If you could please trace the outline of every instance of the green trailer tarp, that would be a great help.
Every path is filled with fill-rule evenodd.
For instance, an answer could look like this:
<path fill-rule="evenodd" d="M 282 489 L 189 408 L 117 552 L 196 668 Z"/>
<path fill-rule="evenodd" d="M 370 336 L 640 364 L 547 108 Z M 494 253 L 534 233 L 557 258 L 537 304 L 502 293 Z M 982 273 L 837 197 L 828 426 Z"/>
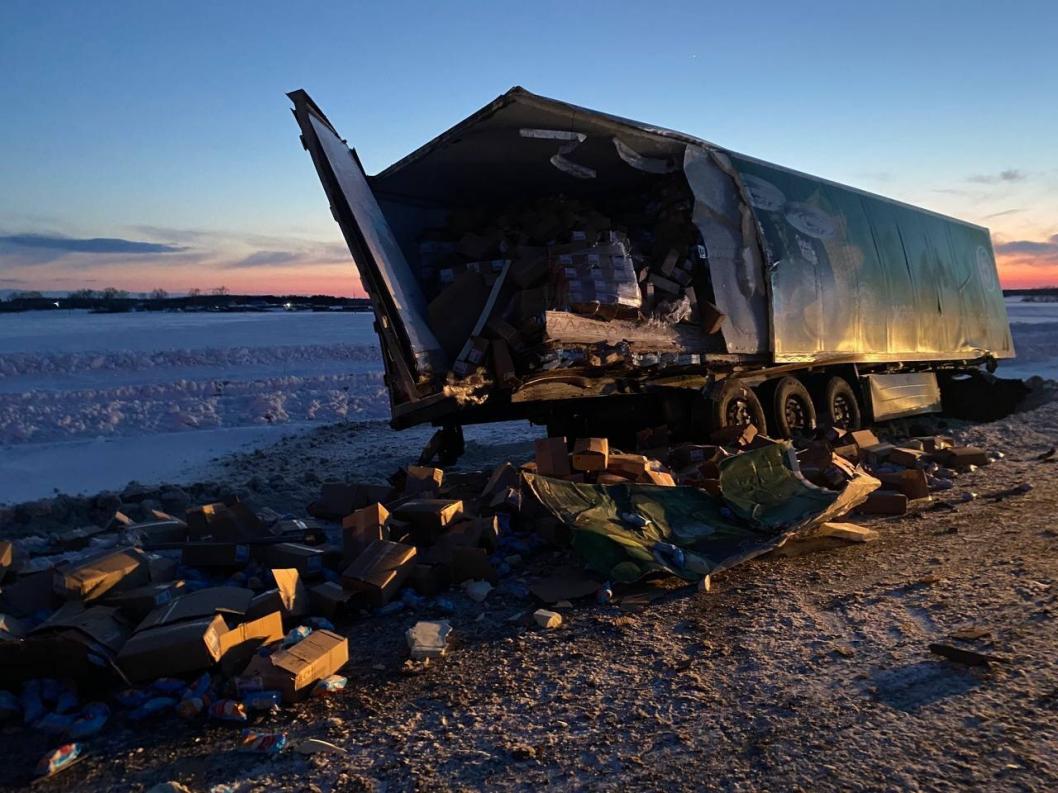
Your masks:
<path fill-rule="evenodd" d="M 800 475 L 789 443 L 770 445 L 726 459 L 720 466 L 720 497 L 688 486 L 667 487 L 645 484 L 591 485 L 526 473 L 527 485 L 543 505 L 571 530 L 571 542 L 590 569 L 615 582 L 632 582 L 651 572 L 665 572 L 692 580 L 730 567 L 771 550 L 793 536 L 808 534 L 812 529 L 851 510 L 881 483 L 861 471 L 839 492 L 815 486 Z"/>

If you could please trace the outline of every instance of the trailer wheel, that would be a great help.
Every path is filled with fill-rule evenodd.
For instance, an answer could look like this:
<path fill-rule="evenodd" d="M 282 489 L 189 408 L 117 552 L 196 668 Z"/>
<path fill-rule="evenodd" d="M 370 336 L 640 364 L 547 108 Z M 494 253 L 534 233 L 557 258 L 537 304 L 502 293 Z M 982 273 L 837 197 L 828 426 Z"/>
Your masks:
<path fill-rule="evenodd" d="M 823 394 L 823 419 L 830 427 L 840 427 L 850 431 L 859 429 L 862 425 L 862 411 L 855 392 L 849 383 L 843 377 L 835 376 L 828 381 Z"/>
<path fill-rule="evenodd" d="M 759 399 L 752 389 L 738 382 L 729 382 L 722 390 L 718 397 L 712 401 L 712 426 L 717 429 L 733 426 L 744 426 L 752 423 L 761 434 L 767 434 L 767 424 L 763 408 Z"/>
<path fill-rule="evenodd" d="M 808 390 L 795 376 L 785 376 L 774 386 L 773 399 L 773 415 L 775 423 L 774 432 L 780 437 L 789 438 L 796 434 L 807 434 L 816 428 L 816 411 Z"/>

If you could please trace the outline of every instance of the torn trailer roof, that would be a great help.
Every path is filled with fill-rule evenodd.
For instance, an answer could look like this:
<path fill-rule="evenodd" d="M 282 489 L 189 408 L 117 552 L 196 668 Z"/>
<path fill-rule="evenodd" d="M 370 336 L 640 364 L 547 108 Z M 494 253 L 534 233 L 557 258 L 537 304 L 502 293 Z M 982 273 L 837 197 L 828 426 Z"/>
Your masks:
<path fill-rule="evenodd" d="M 373 177 L 304 90 L 291 93 L 296 119 L 377 315 L 395 426 L 434 420 L 452 411 L 476 411 L 480 419 L 515 417 L 514 406 L 528 402 L 625 393 L 648 381 L 707 383 L 715 372 L 753 366 L 995 361 L 1014 353 L 988 229 L 738 154 L 692 136 L 592 111 L 515 88 Z"/>

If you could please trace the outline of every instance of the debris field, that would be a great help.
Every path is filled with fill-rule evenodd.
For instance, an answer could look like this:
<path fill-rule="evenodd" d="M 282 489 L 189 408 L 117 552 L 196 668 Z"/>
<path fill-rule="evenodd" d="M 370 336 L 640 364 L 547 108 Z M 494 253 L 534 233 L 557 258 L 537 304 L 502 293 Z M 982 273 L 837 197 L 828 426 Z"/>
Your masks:
<path fill-rule="evenodd" d="M 787 564 L 818 551 L 876 542 L 886 532 L 848 521 L 929 520 L 973 507 L 975 503 L 1010 504 L 1034 491 L 1027 479 L 968 491 L 965 481 L 1006 462 L 1001 451 L 962 444 L 944 434 L 879 438 L 872 430 L 828 430 L 790 442 L 771 440 L 750 427 L 719 430 L 708 444 L 672 443 L 664 426 L 640 432 L 635 452 L 611 448 L 606 438 L 545 438 L 536 442 L 534 459 L 501 463 L 491 471 L 458 474 L 416 464 L 397 471 L 386 485 L 327 480 L 304 516 L 285 515 L 233 498 L 189 508 L 179 516 L 156 510 L 135 520 L 118 509 L 107 523 L 43 536 L 27 531 L 1 544 L 0 712 L 6 734 L 42 751 L 6 762 L 13 785 L 50 777 L 77 787 L 79 773 L 100 774 L 107 755 L 144 730 L 189 742 L 224 735 L 222 755 L 275 764 L 295 755 L 329 768 L 360 748 L 356 734 L 308 735 L 298 722 L 331 724 L 349 706 L 372 712 L 387 705 L 363 692 L 456 675 L 474 640 L 495 644 L 505 655 L 537 634 L 542 648 L 572 641 L 559 666 L 575 663 L 578 641 L 600 642 L 655 601 L 670 601 L 680 592 L 716 599 L 733 579 L 749 587 L 756 574 L 741 563 L 760 557 L 765 565 Z M 1011 665 L 1010 653 L 991 645 L 996 630 L 970 625 L 922 644 L 923 654 L 984 675 Z M 175 766 L 170 776 L 196 790 L 267 789 L 273 782 L 210 781 L 193 769 L 185 778 Z M 513 740 L 503 747 L 508 759 L 531 761 L 547 749 Z M 945 580 L 930 572 L 906 586 L 931 588 Z M 836 657 L 855 658 L 854 640 L 833 644 Z M 711 656 L 719 640 L 704 629 L 698 638 Z M 427 730 L 445 736 L 453 726 L 443 717 Z M 591 779 L 575 775 L 564 782 L 574 787 Z M 448 699 L 451 718 L 458 718 L 459 703 Z M 1040 593 L 1050 592 L 1051 583 L 1036 581 Z M 509 683 L 492 683 L 495 698 Z M 1046 451 L 1032 465 L 1047 466 Z"/>

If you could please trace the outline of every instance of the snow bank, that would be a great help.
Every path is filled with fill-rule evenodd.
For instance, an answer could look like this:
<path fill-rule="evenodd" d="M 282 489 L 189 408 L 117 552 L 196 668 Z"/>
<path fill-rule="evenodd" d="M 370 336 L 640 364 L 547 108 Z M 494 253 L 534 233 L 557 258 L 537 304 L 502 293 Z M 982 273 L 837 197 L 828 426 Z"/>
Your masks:
<path fill-rule="evenodd" d="M 304 420 L 327 421 L 355 418 L 385 418 L 388 414 L 388 400 L 381 372 L 305 377 L 294 376 L 247 380 L 212 379 L 200 381 L 178 379 L 170 382 L 63 391 L 36 391 L 0 395 L 0 443 L 40 442 L 87 437 L 181 431 L 197 429 L 275 424 Z"/>
<path fill-rule="evenodd" d="M 378 346 L 332 344 L 252 347 L 246 346 L 193 349 L 169 349 L 154 351 L 124 350 L 110 350 L 86 352 L 8 353 L 0 356 L 0 378 L 7 378 L 42 374 L 63 375 L 91 372 L 136 372 L 160 368 L 202 367 L 283 366 L 296 363 L 343 362 L 382 362 Z"/>

